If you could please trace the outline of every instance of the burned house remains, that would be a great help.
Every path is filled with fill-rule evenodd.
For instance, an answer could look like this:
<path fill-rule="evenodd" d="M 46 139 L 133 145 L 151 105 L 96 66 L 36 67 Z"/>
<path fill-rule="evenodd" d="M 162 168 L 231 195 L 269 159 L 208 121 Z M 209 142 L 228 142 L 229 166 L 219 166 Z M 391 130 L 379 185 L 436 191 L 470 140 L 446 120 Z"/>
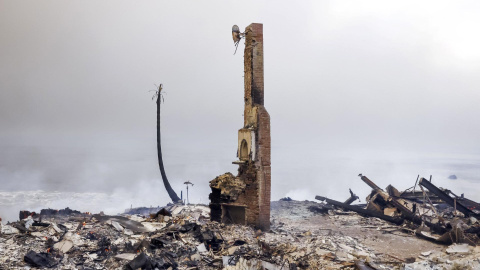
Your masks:
<path fill-rule="evenodd" d="M 254 23 L 245 28 L 244 74 L 244 126 L 238 132 L 238 147 L 237 154 L 238 160 L 233 162 L 239 166 L 237 176 L 227 173 L 217 177 L 209 183 L 212 190 L 210 197 L 211 220 L 226 223 L 233 223 L 249 225 L 253 225 L 263 230 L 268 230 L 270 226 L 270 203 L 271 169 L 270 118 L 264 106 L 263 33 L 263 25 Z"/>

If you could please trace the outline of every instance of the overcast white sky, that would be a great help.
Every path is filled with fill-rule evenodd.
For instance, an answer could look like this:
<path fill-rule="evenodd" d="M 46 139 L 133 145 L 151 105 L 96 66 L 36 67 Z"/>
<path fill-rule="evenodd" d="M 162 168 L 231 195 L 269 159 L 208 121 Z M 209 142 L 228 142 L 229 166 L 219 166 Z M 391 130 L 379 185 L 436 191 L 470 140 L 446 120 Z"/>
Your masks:
<path fill-rule="evenodd" d="M 272 134 L 272 179 L 274 200 L 301 186 L 329 195 L 333 192 L 325 185 L 339 176 L 344 189 L 359 181 L 355 174 L 376 170 L 374 176 L 394 181 L 393 173 L 402 173 L 414 179 L 423 166 L 405 167 L 399 160 L 414 163 L 419 156 L 436 158 L 428 174 L 448 173 L 438 158 L 480 153 L 480 106 L 480 34 L 480 1 L 228 1 L 0 1 L 0 189 L 11 190 L 29 189 L 112 192 L 121 189 L 145 197 L 137 188 L 141 186 L 158 192 L 160 204 L 168 201 L 165 191 L 155 184 L 160 178 L 156 161 L 155 104 L 151 99 L 154 84 L 163 83 L 166 94 L 162 112 L 162 136 L 167 175 L 178 192 L 186 179 L 196 183 L 197 197 L 205 203 L 209 192 L 208 181 L 227 171 L 235 172 L 236 136 L 243 123 L 243 41 L 235 56 L 230 26 L 237 24 L 242 29 L 252 22 L 264 23 L 265 85 L 265 105 L 271 116 Z M 470 178 L 480 180 L 476 166 Z"/>

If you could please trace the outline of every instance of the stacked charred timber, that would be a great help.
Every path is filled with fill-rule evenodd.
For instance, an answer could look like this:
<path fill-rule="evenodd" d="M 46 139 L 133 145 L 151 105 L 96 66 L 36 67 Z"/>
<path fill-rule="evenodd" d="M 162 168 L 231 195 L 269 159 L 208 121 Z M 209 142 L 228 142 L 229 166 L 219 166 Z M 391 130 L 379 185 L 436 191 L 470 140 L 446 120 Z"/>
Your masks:
<path fill-rule="evenodd" d="M 350 204 L 354 201 L 354 194 L 350 191 L 352 195 L 348 200 L 342 203 L 322 196 L 315 196 L 317 200 L 324 201 L 328 204 L 347 210 L 352 211 L 364 216 L 375 217 L 400 226 L 408 231 L 414 232 L 418 236 L 425 239 L 444 244 L 459 243 L 466 243 L 474 245 L 480 242 L 480 225 L 477 219 L 480 215 L 480 204 L 468 199 L 464 198 L 463 195 L 459 197 L 449 190 L 439 188 L 424 178 L 417 179 L 415 186 L 401 193 L 390 184 L 384 191 L 367 177 L 360 174 L 360 179 L 373 189 L 366 199 L 367 203 L 365 207 Z M 415 193 L 415 188 L 417 184 L 421 191 Z M 413 188 L 413 192 L 408 190 Z"/>

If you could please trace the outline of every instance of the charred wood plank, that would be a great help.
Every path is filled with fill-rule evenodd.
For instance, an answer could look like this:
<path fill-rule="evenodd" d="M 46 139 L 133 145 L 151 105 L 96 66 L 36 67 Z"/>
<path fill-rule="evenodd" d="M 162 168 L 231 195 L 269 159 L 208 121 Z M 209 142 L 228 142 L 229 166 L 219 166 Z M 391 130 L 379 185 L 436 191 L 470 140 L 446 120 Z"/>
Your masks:
<path fill-rule="evenodd" d="M 329 204 L 336 206 L 365 215 L 379 218 L 381 219 L 395 224 L 398 225 L 402 224 L 404 220 L 401 218 L 399 218 L 388 216 L 378 212 L 365 209 L 357 206 L 351 205 L 346 204 L 341 202 L 329 199 L 325 197 L 320 196 L 316 196 L 315 199 L 322 201 L 326 201 Z"/>
<path fill-rule="evenodd" d="M 430 182 L 424 178 L 420 178 L 419 184 L 426 188 L 430 191 L 436 195 L 446 203 L 453 207 L 456 207 L 457 210 L 461 212 L 467 216 L 475 216 L 475 213 L 466 207 L 458 201 L 457 201 L 441 190 Z"/>

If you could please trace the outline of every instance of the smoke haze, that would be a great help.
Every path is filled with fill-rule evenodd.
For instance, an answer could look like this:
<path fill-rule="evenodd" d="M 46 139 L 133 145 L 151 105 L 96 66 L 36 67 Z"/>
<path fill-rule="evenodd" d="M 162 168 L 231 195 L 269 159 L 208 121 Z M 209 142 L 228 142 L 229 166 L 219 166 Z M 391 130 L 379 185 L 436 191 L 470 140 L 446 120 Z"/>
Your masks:
<path fill-rule="evenodd" d="M 379 1 L 303 1 L 299 3 L 256 1 L 14 1 L 0 0 L 0 216 L 15 218 L 20 208 L 71 207 L 86 211 L 102 210 L 119 211 L 131 206 L 165 205 L 169 199 L 161 181 L 156 154 L 156 107 L 152 97 L 155 84 L 164 83 L 165 102 L 162 106 L 162 147 L 166 172 L 177 194 L 184 188 L 183 182 L 190 180 L 195 184 L 190 190 L 191 202 L 208 203 L 208 182 L 216 176 L 238 168 L 230 163 L 236 159 L 237 130 L 243 126 L 243 41 L 235 55 L 230 30 L 235 23 L 243 30 L 251 22 L 264 23 L 265 79 L 265 106 L 271 115 L 272 149 L 272 199 L 290 196 L 296 199 L 313 199 L 316 194 L 341 199 L 348 197 L 348 187 L 364 199 L 369 189 L 357 176 L 361 172 L 383 187 L 390 183 L 402 190 L 413 185 L 418 174 L 426 178 L 433 174 L 433 182 L 479 201 L 480 160 L 480 110 L 478 103 L 480 96 L 480 37 L 474 34 L 480 25 L 480 3 L 473 1 L 405 1 L 398 3 Z M 446 178 L 454 173 L 460 178 L 454 182 Z"/>

